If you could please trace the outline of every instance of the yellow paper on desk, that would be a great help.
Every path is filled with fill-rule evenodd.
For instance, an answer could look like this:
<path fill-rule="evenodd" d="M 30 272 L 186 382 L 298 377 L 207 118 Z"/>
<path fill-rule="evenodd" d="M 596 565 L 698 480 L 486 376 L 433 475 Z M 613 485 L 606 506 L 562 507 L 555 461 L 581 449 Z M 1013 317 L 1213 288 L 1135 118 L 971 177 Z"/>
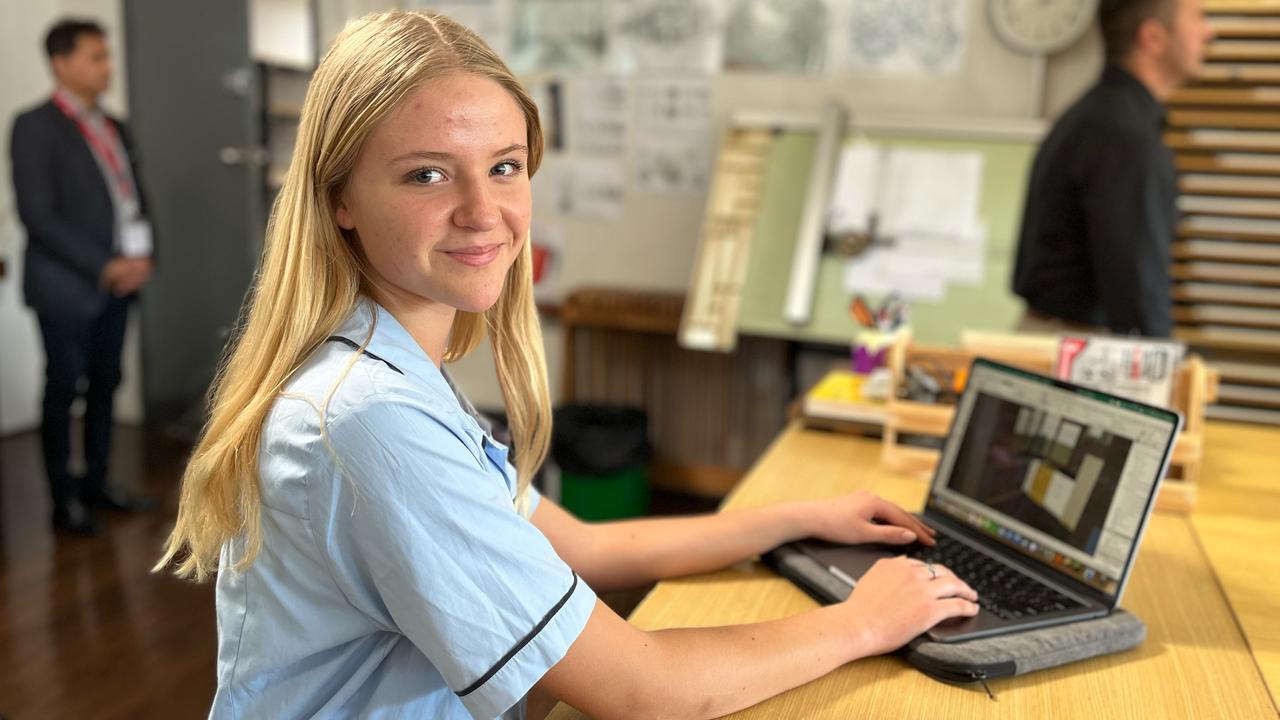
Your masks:
<path fill-rule="evenodd" d="M 863 397 L 861 389 L 867 377 L 848 370 L 832 370 L 804 396 L 804 414 L 813 417 L 876 423 L 882 423 L 884 416 L 884 402 Z"/>

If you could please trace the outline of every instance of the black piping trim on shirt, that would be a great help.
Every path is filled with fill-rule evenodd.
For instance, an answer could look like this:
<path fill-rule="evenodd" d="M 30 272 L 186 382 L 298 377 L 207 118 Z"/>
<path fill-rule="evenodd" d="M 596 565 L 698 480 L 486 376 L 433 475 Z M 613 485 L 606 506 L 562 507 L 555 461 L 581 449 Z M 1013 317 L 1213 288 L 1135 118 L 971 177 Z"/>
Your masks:
<path fill-rule="evenodd" d="M 498 672 L 520 651 L 541 631 L 568 601 L 574 592 L 579 580 L 577 574 L 573 572 L 573 578 L 570 588 L 558 602 L 525 637 L 510 650 L 481 677 L 465 689 L 455 694 L 459 697 L 464 697 L 482 686 Z"/>
<path fill-rule="evenodd" d="M 345 344 L 354 350 L 361 351 L 361 346 L 350 339 L 342 336 L 335 335 L 327 338 L 325 342 L 339 342 Z M 403 371 L 390 362 L 366 349 L 361 352 L 369 357 L 383 363 L 392 370 L 399 374 L 404 375 Z"/>

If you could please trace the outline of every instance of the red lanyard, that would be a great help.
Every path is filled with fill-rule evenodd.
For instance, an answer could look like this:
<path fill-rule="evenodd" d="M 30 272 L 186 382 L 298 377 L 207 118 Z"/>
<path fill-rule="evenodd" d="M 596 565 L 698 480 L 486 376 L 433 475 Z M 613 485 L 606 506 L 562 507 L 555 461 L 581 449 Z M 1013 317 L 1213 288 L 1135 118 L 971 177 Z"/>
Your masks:
<path fill-rule="evenodd" d="M 133 195 L 132 184 L 115 150 L 119 140 L 111 121 L 104 118 L 103 125 L 109 137 L 104 139 L 93 132 L 78 116 L 75 110 L 66 99 L 55 93 L 51 99 L 66 116 L 74 122 L 82 135 L 93 150 L 105 163 L 113 176 L 122 199 L 131 199 Z"/>

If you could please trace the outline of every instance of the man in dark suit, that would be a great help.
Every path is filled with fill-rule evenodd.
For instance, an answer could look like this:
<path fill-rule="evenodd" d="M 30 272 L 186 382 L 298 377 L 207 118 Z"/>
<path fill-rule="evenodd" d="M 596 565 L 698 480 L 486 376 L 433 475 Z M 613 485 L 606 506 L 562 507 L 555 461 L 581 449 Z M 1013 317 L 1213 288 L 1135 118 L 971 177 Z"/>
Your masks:
<path fill-rule="evenodd" d="M 1025 300 L 1028 308 L 1020 329 L 1041 332 L 1087 331 L 1162 337 L 1172 334 L 1171 255 L 1177 217 L 1177 189 L 1172 157 L 1163 142 L 1164 104 L 1173 92 L 1199 70 L 1211 31 L 1204 18 L 1201 0 L 1100 0 L 1099 19 L 1108 61 L 1100 80 L 1058 119 L 1036 156 L 1031 175 L 1013 279 L 1013 290 Z"/>
<path fill-rule="evenodd" d="M 96 23 L 68 20 L 56 24 L 46 36 L 46 49 L 57 86 L 51 99 L 15 118 L 11 139 L 13 183 L 20 218 L 27 231 L 24 277 L 24 296 L 37 315 L 47 360 L 41 436 L 43 453 L 54 504 L 53 523 L 60 530 L 91 536 L 99 531 L 93 507 L 105 507 L 128 511 L 151 510 L 156 501 L 128 493 L 107 483 L 114 393 L 121 379 L 121 355 L 129 305 L 152 272 L 150 227 L 146 220 L 145 202 L 137 180 L 136 157 L 125 125 L 103 113 L 97 99 L 109 86 L 112 68 L 104 31 Z M 84 432 L 86 476 L 76 479 L 69 472 L 71 404 L 81 392 L 81 380 L 86 378 Z"/>

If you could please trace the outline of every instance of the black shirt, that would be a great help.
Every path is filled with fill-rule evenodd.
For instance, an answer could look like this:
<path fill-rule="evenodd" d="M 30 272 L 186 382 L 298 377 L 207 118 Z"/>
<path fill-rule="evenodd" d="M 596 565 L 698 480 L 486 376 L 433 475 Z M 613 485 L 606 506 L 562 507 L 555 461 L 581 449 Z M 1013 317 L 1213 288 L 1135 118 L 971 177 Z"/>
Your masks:
<path fill-rule="evenodd" d="M 1061 116 L 1038 151 L 1032 170 L 1013 278 L 1013 289 L 1035 311 L 1074 322 L 1108 327 L 1116 333 L 1163 337 L 1172 333 L 1170 259 L 1177 218 L 1177 187 L 1172 155 L 1163 142 L 1164 108 L 1140 81 L 1120 67 L 1108 66 L 1097 84 Z"/>

